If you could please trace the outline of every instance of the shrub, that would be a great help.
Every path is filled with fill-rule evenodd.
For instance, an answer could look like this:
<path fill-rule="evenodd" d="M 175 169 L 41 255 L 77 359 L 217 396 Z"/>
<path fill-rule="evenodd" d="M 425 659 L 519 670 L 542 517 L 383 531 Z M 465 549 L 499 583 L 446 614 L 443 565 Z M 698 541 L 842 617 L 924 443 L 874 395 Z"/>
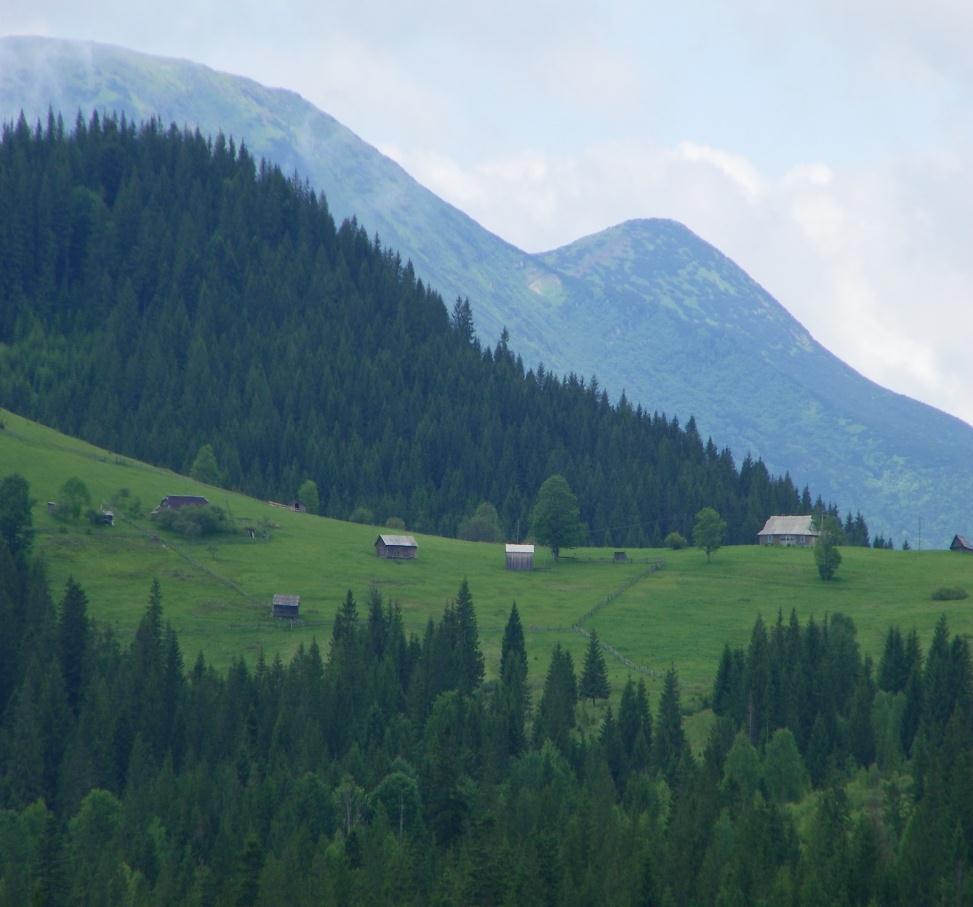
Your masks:
<path fill-rule="evenodd" d="M 201 537 L 231 531 L 232 527 L 225 511 L 220 507 L 213 505 L 203 505 L 201 506 L 187 506 L 176 509 L 164 509 L 153 515 L 152 519 L 162 528 L 178 533 L 187 537 Z"/>
<path fill-rule="evenodd" d="M 940 587 L 931 594 L 931 600 L 936 601 L 947 601 L 962 600 L 967 598 L 968 594 L 964 587 Z"/>
<path fill-rule="evenodd" d="M 351 522 L 363 524 L 375 524 L 374 515 L 372 510 L 366 506 L 360 505 L 353 510 L 348 518 Z"/>
<path fill-rule="evenodd" d="M 83 480 L 77 477 L 70 477 L 61 487 L 59 494 L 60 499 L 53 513 L 56 518 L 75 520 L 79 519 L 83 511 L 87 509 L 91 502 L 90 494 L 86 485 Z"/>
<path fill-rule="evenodd" d="M 406 524 L 400 517 L 394 516 L 389 516 L 385 522 L 385 528 L 397 530 L 401 531 L 406 529 Z"/>
<path fill-rule="evenodd" d="M 687 546 L 687 540 L 683 535 L 677 531 L 672 531 L 668 533 L 663 542 L 664 546 L 674 550 L 678 550 Z"/>
<path fill-rule="evenodd" d="M 498 512 L 492 503 L 484 501 L 478 506 L 473 514 L 461 521 L 458 531 L 458 536 L 462 539 L 469 541 L 497 542 L 502 538 L 502 532 Z"/>

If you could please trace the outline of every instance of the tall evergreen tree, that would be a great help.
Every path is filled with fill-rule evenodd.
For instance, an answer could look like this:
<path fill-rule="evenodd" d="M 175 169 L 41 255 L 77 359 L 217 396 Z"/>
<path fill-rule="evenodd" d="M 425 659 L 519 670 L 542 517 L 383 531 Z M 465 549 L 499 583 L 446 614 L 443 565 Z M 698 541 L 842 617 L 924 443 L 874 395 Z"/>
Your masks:
<path fill-rule="evenodd" d="M 84 592 L 73 578 L 69 578 L 61 605 L 58 624 L 58 645 L 61 668 L 68 702 L 73 711 L 77 714 L 79 707 L 83 684 L 88 643 L 89 627 L 86 610 L 87 600 Z"/>
<path fill-rule="evenodd" d="M 653 735 L 652 761 L 657 770 L 673 784 L 680 761 L 686 749 L 686 741 L 682 723 L 682 719 L 678 678 L 673 666 L 666 673 Z"/>
<path fill-rule="evenodd" d="M 16 558 L 30 550 L 34 536 L 28 483 L 24 477 L 17 474 L 10 474 L 0 480 L 0 536 L 6 544 L 8 551 Z"/>
<path fill-rule="evenodd" d="M 589 639 L 579 689 L 579 696 L 583 699 L 591 699 L 593 704 L 596 699 L 607 699 L 610 695 L 610 686 L 607 676 L 607 671 L 603 655 L 596 631 L 592 630 Z"/>
<path fill-rule="evenodd" d="M 558 643 L 553 649 L 539 705 L 536 714 L 533 727 L 534 745 L 539 747 L 545 739 L 549 739 L 563 750 L 568 746 L 570 730 L 575 727 L 575 709 L 578 693 L 573 664 L 570 653 L 565 652 Z"/>
<path fill-rule="evenodd" d="M 474 691 L 482 682 L 484 675 L 484 661 L 479 642 L 476 617 L 472 597 L 467 579 L 463 578 L 459 588 L 455 604 L 458 637 L 456 643 L 459 662 L 459 690 L 468 693 Z"/>

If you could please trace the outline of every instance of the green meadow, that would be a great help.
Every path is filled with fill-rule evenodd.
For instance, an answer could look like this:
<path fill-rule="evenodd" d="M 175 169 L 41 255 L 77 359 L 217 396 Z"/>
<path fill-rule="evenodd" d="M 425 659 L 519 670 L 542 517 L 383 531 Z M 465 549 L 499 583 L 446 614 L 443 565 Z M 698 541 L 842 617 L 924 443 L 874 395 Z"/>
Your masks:
<path fill-rule="evenodd" d="M 420 634 L 429 617 L 437 618 L 466 576 L 475 602 L 488 675 L 496 673 L 503 628 L 512 603 L 516 600 L 526 632 L 532 684 L 541 683 L 552 647 L 558 642 L 571 652 L 580 671 L 587 639 L 573 628 L 580 621 L 614 649 L 607 660 L 615 690 L 642 667 L 654 701 L 662 672 L 673 664 L 679 673 L 685 704 L 698 704 L 708 691 L 724 643 L 745 646 L 758 613 L 769 623 L 795 609 L 802 621 L 840 610 L 854 618 L 864 652 L 878 658 L 887 626 L 916 627 L 926 643 L 939 615 L 946 612 L 953 632 L 973 633 L 973 601 L 931 602 L 930 593 L 942 586 L 973 588 L 973 558 L 945 551 L 901 552 L 845 548 L 836 580 L 828 584 L 818 580 L 811 551 L 734 547 L 718 549 L 709 563 L 699 550 L 665 551 L 628 550 L 629 563 L 615 564 L 607 549 L 575 549 L 556 563 L 540 548 L 533 573 L 506 571 L 502 545 L 466 542 L 416 534 L 420 554 L 414 562 L 381 561 L 372 545 L 381 528 L 299 514 L 113 454 L 4 412 L 5 429 L 0 432 L 0 476 L 17 471 L 30 481 L 37 548 L 44 556 L 56 595 L 71 574 L 86 588 L 91 615 L 129 637 L 143 612 L 152 578 L 160 580 L 166 616 L 178 631 L 187 663 L 201 650 L 209 662 L 222 666 L 239 655 L 252 660 L 260 650 L 286 658 L 302 643 L 327 643 L 334 612 L 349 588 L 362 603 L 372 585 L 400 605 L 408 628 Z M 159 530 L 146 515 L 166 494 L 202 494 L 231 513 L 239 527 L 271 522 L 270 540 L 251 541 L 242 533 L 192 541 Z M 114 528 L 62 522 L 47 514 L 46 501 L 56 500 L 60 486 L 71 476 L 83 478 L 97 507 L 127 489 L 127 501 L 140 500 L 137 516 L 117 517 Z M 270 617 L 270 600 L 275 592 L 300 594 L 303 621 L 292 628 Z"/>

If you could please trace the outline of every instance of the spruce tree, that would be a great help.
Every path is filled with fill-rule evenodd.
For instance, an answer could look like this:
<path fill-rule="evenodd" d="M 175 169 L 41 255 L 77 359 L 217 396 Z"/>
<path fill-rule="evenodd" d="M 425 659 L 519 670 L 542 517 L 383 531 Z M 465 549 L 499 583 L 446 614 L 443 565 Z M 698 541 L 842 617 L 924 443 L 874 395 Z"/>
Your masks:
<path fill-rule="evenodd" d="M 68 702 L 73 712 L 78 713 L 84 676 L 89 630 L 89 626 L 86 613 L 87 599 L 84 592 L 72 577 L 68 579 L 58 621 L 58 642 L 61 670 Z"/>
<path fill-rule="evenodd" d="M 579 696 L 583 699 L 591 699 L 592 703 L 597 699 L 607 699 L 610 695 L 610 689 L 605 662 L 597 636 L 597 632 L 593 630 L 589 638 L 579 690 Z"/>
<path fill-rule="evenodd" d="M 501 674 L 503 674 L 508 660 L 513 653 L 518 653 L 526 664 L 526 650 L 523 629 L 516 603 L 514 601 L 506 624 L 501 646 Z"/>
<path fill-rule="evenodd" d="M 656 769 L 672 783 L 686 746 L 685 736 L 682 723 L 678 677 L 673 666 L 666 673 L 653 736 L 652 760 Z"/>
<path fill-rule="evenodd" d="M 18 474 L 10 474 L 0 480 L 0 536 L 5 542 L 10 553 L 16 558 L 27 553 L 32 546 L 34 535 L 28 481 Z"/>
<path fill-rule="evenodd" d="M 563 750 L 568 746 L 570 730 L 575 726 L 575 709 L 578 693 L 572 658 L 569 653 L 564 651 L 558 643 L 553 650 L 534 724 L 534 745 L 539 747 L 544 739 L 549 739 Z"/>
<path fill-rule="evenodd" d="M 505 629 L 501 648 L 500 687 L 499 707 L 505 712 L 503 720 L 507 730 L 507 750 L 509 755 L 516 755 L 526 747 L 526 718 L 529 707 L 529 689 L 527 683 L 527 660 L 523 632 L 516 604 L 514 602 Z"/>
<path fill-rule="evenodd" d="M 484 661 L 479 643 L 476 617 L 472 598 L 467 579 L 464 578 L 459 588 L 455 604 L 455 612 L 457 625 L 458 686 L 461 691 L 467 693 L 474 691 L 484 679 Z"/>

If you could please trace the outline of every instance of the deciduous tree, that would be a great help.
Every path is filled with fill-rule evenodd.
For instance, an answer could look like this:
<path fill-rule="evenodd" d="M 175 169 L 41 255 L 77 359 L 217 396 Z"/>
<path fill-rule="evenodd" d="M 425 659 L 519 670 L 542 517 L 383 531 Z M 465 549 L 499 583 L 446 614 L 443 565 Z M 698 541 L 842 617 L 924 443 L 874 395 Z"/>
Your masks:
<path fill-rule="evenodd" d="M 564 476 L 555 474 L 549 477 L 541 486 L 531 517 L 532 531 L 539 543 L 549 545 L 556 561 L 562 547 L 570 547 L 583 543 L 585 536 L 585 530 L 580 518 L 580 512 L 576 498 Z"/>
<path fill-rule="evenodd" d="M 711 507 L 705 507 L 696 514 L 696 519 L 693 530 L 693 540 L 695 545 L 705 551 L 708 561 L 713 553 L 721 546 L 726 532 L 726 523 L 715 509 Z"/>

